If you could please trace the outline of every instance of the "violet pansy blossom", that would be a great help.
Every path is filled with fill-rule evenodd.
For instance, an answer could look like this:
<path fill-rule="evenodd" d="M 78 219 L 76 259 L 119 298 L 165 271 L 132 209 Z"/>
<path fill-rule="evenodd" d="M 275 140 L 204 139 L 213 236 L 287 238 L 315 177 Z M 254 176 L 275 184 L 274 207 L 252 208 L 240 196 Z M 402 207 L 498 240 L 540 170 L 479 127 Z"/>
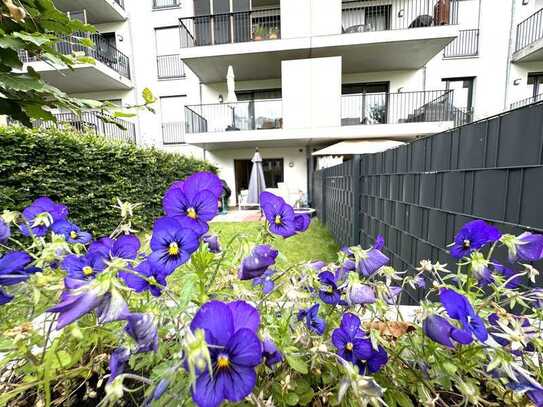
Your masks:
<path fill-rule="evenodd" d="M 119 347 L 113 351 L 110 357 L 109 364 L 110 375 L 108 379 L 108 383 L 110 383 L 118 376 L 123 373 L 126 367 L 131 355 L 130 350 L 124 347 Z"/>
<path fill-rule="evenodd" d="M 321 285 L 319 292 L 319 296 L 321 300 L 325 303 L 333 305 L 337 305 L 340 301 L 341 293 L 337 286 L 336 281 L 335 275 L 328 271 L 324 271 L 318 275 Z"/>
<path fill-rule="evenodd" d="M 166 275 L 162 269 L 153 264 L 149 260 L 144 260 L 134 268 L 134 272 L 128 271 L 123 271 L 118 274 L 124 280 L 125 284 L 136 292 L 141 293 L 148 290 L 154 297 L 159 297 L 162 292 L 162 287 L 167 286 Z"/>
<path fill-rule="evenodd" d="M 295 231 L 298 233 L 304 232 L 308 229 L 311 222 L 311 217 L 307 214 L 296 214 L 294 219 L 295 227 Z"/>
<path fill-rule="evenodd" d="M 30 276 L 32 274 L 38 271 L 38 269 L 34 267 L 28 267 L 32 261 L 32 258 L 26 252 L 20 251 L 15 251 L 4 254 L 0 259 L 0 286 L 10 286 L 15 285 L 27 280 Z"/>
<path fill-rule="evenodd" d="M 257 335 L 260 325 L 260 314 L 254 307 L 243 301 L 228 303 L 217 301 L 212 301 L 203 305 L 193 318 L 190 327 L 192 331 L 203 330 L 210 354 L 212 372 L 205 370 L 198 375 L 196 382 L 192 391 L 192 399 L 198 407 L 218 407 L 225 401 L 234 403 L 242 401 L 255 387 L 257 378 L 255 368 L 261 363 L 263 350 L 262 345 Z"/>
<path fill-rule="evenodd" d="M 479 341 L 484 342 L 488 339 L 488 333 L 483 321 L 475 312 L 472 306 L 467 299 L 467 298 L 453 290 L 445 288 L 440 290 L 440 300 L 445 309 L 450 317 L 460 322 L 464 330 L 475 336 Z"/>
<path fill-rule="evenodd" d="M 211 234 L 207 234 L 202 237 L 202 241 L 207 244 L 208 248 L 208 250 L 212 253 L 220 253 L 221 251 L 221 247 L 218 236 L 216 235 Z"/>
<path fill-rule="evenodd" d="M 353 305 L 372 304 L 376 302 L 376 297 L 374 289 L 369 285 L 362 284 L 358 283 L 354 283 L 349 285 L 347 289 L 347 294 L 346 296 L 348 305 Z"/>
<path fill-rule="evenodd" d="M 183 181 L 174 183 L 165 194 L 163 201 L 164 211 L 168 217 L 175 217 L 184 222 L 199 234 L 205 233 L 208 229 L 207 223 L 217 215 L 218 211 L 218 201 L 223 188 L 221 181 L 215 174 L 208 172 L 199 172 L 190 176 Z"/>
<path fill-rule="evenodd" d="M 88 253 L 97 253 L 106 259 L 120 258 L 122 259 L 131 260 L 136 258 L 141 245 L 141 244 L 137 236 L 133 235 L 122 235 L 115 239 L 107 237 L 103 237 L 90 244 L 88 249 Z"/>
<path fill-rule="evenodd" d="M 25 208 L 22 213 L 27 223 L 20 225 L 21 232 L 26 236 L 33 234 L 38 237 L 42 237 L 46 235 L 51 225 L 58 221 L 66 219 L 69 212 L 66 206 L 56 203 L 47 197 L 40 197 L 34 201 L 31 205 Z M 28 228 L 29 225 L 30 231 Z"/>
<path fill-rule="evenodd" d="M 67 276 L 73 279 L 85 280 L 94 278 L 98 274 L 105 270 L 106 264 L 104 258 L 100 253 L 87 253 L 85 256 L 69 255 L 64 258 L 61 264 L 61 268 L 67 273 Z"/>
<path fill-rule="evenodd" d="M 265 364 L 270 368 L 279 363 L 283 362 L 283 357 L 281 353 L 274 342 L 270 338 L 265 338 L 262 342 L 262 354 L 265 360 Z"/>
<path fill-rule="evenodd" d="M 269 192 L 264 191 L 260 195 L 260 204 L 269 225 L 270 232 L 283 238 L 287 238 L 296 234 L 299 227 L 303 226 L 301 219 L 296 223 L 296 216 L 293 208 L 284 201 L 283 198 L 277 196 Z"/>
<path fill-rule="evenodd" d="M 142 353 L 146 352 L 157 351 L 158 347 L 158 333 L 152 316 L 148 314 L 137 313 L 133 313 L 126 316 L 127 324 L 124 331 L 135 340 L 137 346 L 133 353 Z"/>
<path fill-rule="evenodd" d="M 519 260 L 526 262 L 533 262 L 541 260 L 543 257 L 543 235 L 539 234 L 534 234 L 530 232 L 525 232 L 517 236 L 507 235 L 503 235 L 501 240 L 508 249 L 509 261 L 513 263 Z"/>
<path fill-rule="evenodd" d="M 0 243 L 4 243 L 10 238 L 11 234 L 10 228 L 8 224 L 1 218 L 0 219 Z"/>
<path fill-rule="evenodd" d="M 243 259 L 239 269 L 238 276 L 241 280 L 249 280 L 260 277 L 264 274 L 269 267 L 275 264 L 275 260 L 278 255 L 278 251 L 271 246 L 266 244 L 262 245 L 259 245 L 253 248 L 250 255 Z"/>
<path fill-rule="evenodd" d="M 360 255 L 358 263 L 356 264 L 356 268 L 361 275 L 365 277 L 369 277 L 379 270 L 382 267 L 389 263 L 390 259 L 379 250 L 374 248 L 370 248 L 372 249 L 362 251 Z"/>
<path fill-rule="evenodd" d="M 483 247 L 487 244 L 495 242 L 499 240 L 501 236 L 500 231 L 494 227 L 481 220 L 475 220 L 464 225 L 460 230 L 455 237 L 455 240 L 450 251 L 452 257 L 459 259 L 470 256 L 469 255 L 473 252 Z"/>
<path fill-rule="evenodd" d="M 253 279 L 253 286 L 256 286 L 261 285 L 263 294 L 268 294 L 272 292 L 275 287 L 275 284 L 272 278 L 273 274 L 274 276 L 275 271 L 271 269 L 267 269 L 260 277 L 257 277 Z"/>
<path fill-rule="evenodd" d="M 89 243 L 92 239 L 92 234 L 88 232 L 81 231 L 78 226 L 66 220 L 61 220 L 54 223 L 51 228 L 54 233 L 61 235 L 63 235 L 68 243 L 76 243 L 85 244 Z"/>
<path fill-rule="evenodd" d="M 199 236 L 191 229 L 182 227 L 181 223 L 176 218 L 168 217 L 162 217 L 156 221 L 153 227 L 153 232 L 150 244 L 152 252 L 149 258 L 150 263 L 159 269 L 162 269 L 166 276 L 172 273 L 175 269 L 188 261 L 190 257 L 199 247 Z"/>
<path fill-rule="evenodd" d="M 435 342 L 450 348 L 454 347 L 454 341 L 465 345 L 470 344 L 473 340 L 471 333 L 453 326 L 446 318 L 438 315 L 429 315 L 423 322 L 423 330 L 426 336 L 427 336 Z"/>
<path fill-rule="evenodd" d="M 515 272 L 514 270 L 504 266 L 498 263 L 493 264 L 494 271 L 503 276 L 506 280 L 505 287 L 509 289 L 515 289 L 521 286 L 523 282 L 523 279 L 519 272 Z"/>
<path fill-rule="evenodd" d="M 299 311 L 297 317 L 299 321 L 305 320 L 306 325 L 309 330 L 317 334 L 322 336 L 326 328 L 326 322 L 321 318 L 318 315 L 320 304 L 316 303 L 307 310 L 303 309 Z"/>

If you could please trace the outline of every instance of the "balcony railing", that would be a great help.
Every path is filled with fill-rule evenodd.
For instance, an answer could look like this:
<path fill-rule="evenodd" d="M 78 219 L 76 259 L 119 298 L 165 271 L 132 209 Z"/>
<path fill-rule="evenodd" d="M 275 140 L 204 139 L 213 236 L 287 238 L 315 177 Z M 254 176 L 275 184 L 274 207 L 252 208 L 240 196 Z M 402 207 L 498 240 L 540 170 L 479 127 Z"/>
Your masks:
<path fill-rule="evenodd" d="M 157 67 L 158 79 L 176 79 L 185 77 L 184 65 L 180 58 L 178 54 L 172 55 L 165 55 L 157 57 Z"/>
<path fill-rule="evenodd" d="M 460 116 L 462 112 L 453 106 L 453 91 L 444 91 L 427 91 L 392 93 L 374 93 L 342 95 L 342 113 L 341 120 L 342 126 L 358 125 L 389 124 L 444 121 L 457 121 L 456 116 Z"/>
<path fill-rule="evenodd" d="M 254 41 L 271 40 L 280 38 L 281 31 L 280 8 L 269 8 L 271 9 L 254 10 L 250 11 L 229 13 L 183 18 L 180 19 L 181 43 L 182 48 L 233 43 L 238 43 Z"/>
<path fill-rule="evenodd" d="M 106 65 L 126 78 L 130 79 L 130 69 L 129 58 L 120 51 L 110 44 L 111 43 L 99 34 L 83 34 L 80 36 L 67 36 L 64 40 L 57 43 L 56 47 L 58 51 L 65 55 L 77 53 L 83 53 Z M 40 61 L 41 57 L 30 55 L 24 50 L 19 53 L 21 59 L 24 63 Z M 95 43 L 94 47 L 87 47 L 79 43 L 80 37 L 88 37 Z"/>
<path fill-rule="evenodd" d="M 121 8 L 125 9 L 125 7 L 124 0 L 114 0 L 116 4 L 117 3 Z"/>
<path fill-rule="evenodd" d="M 526 106 L 535 103 L 543 101 L 543 93 L 537 95 L 517 101 L 513 103 L 510 105 L 510 109 L 514 109 Z"/>
<path fill-rule="evenodd" d="M 186 129 L 187 133 L 197 133 L 230 131 L 251 130 L 278 129 L 282 127 L 282 99 L 267 99 L 265 100 L 245 101 L 233 103 L 212 104 L 185 106 Z"/>
<path fill-rule="evenodd" d="M 33 127 L 45 128 L 60 127 L 68 125 L 81 133 L 86 131 L 101 135 L 110 140 L 122 141 L 132 143 L 136 143 L 136 133 L 134 123 L 111 117 L 106 121 L 99 113 L 92 111 L 83 112 L 79 115 L 72 113 L 61 113 L 55 114 L 56 122 L 50 121 L 37 120 L 33 122 Z"/>
<path fill-rule="evenodd" d="M 163 122 L 162 125 L 162 130 L 163 144 L 185 144 L 185 122 Z"/>
<path fill-rule="evenodd" d="M 384 5 L 382 0 L 361 0 L 345 2 L 342 6 L 342 33 L 355 33 L 375 31 L 381 31 L 457 24 L 458 18 L 458 0 L 393 0 Z"/>
<path fill-rule="evenodd" d="M 180 6 L 180 0 L 153 0 L 153 9 L 157 10 L 158 9 L 175 8 Z"/>
<path fill-rule="evenodd" d="M 444 51 L 444 58 L 450 58 L 463 57 L 478 56 L 479 40 L 479 29 L 471 29 L 469 30 L 463 30 L 459 31 L 458 37 L 447 46 Z"/>
<path fill-rule="evenodd" d="M 515 51 L 518 51 L 539 40 L 543 38 L 543 9 L 541 9 L 535 13 L 522 22 L 518 24 L 517 28 L 517 32 L 516 43 Z"/>

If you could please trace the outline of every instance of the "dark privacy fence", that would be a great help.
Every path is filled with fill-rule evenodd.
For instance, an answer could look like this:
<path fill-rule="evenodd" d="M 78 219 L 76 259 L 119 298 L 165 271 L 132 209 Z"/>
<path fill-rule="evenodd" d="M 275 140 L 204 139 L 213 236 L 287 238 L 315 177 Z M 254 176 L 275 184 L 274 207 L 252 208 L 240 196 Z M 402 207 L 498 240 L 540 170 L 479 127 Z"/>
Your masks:
<path fill-rule="evenodd" d="M 493 223 L 504 233 L 518 233 L 526 229 L 543 232 L 543 102 L 460 127 L 381 153 L 357 156 L 341 165 L 316 172 L 313 177 L 312 197 L 318 216 L 327 226 L 340 244 L 370 246 L 377 234 L 383 234 L 386 242 L 385 252 L 391 259 L 391 264 L 399 270 L 413 270 L 421 259 L 427 259 L 452 264 L 446 248 L 463 223 L 476 219 L 483 219 Z M 497 253 L 504 257 L 505 249 Z"/>

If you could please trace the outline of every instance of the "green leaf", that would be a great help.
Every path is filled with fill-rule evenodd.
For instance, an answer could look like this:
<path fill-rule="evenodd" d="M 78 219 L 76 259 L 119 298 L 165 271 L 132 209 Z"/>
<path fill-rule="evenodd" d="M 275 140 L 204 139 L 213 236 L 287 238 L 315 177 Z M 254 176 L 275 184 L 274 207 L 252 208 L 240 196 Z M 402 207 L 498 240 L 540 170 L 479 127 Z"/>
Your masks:
<path fill-rule="evenodd" d="M 152 92 L 149 88 L 144 88 L 142 95 L 146 104 L 151 104 L 155 102 L 156 100 Z"/>
<path fill-rule="evenodd" d="M 305 361 L 302 359 L 292 355 L 286 355 L 286 358 L 287 362 L 291 368 L 299 372 L 299 373 L 306 374 L 308 373 L 308 367 Z"/>
<path fill-rule="evenodd" d="M 23 65 L 19 58 L 18 53 L 12 49 L 1 49 L 0 47 L 0 61 L 5 65 L 11 68 L 18 69 L 22 69 Z"/>
<path fill-rule="evenodd" d="M 38 47 L 40 47 L 45 44 L 51 42 L 51 37 L 48 35 L 40 33 L 34 33 L 30 34 L 25 32 L 15 32 L 12 34 L 14 38 L 18 38 L 26 42 L 29 42 Z"/>
<path fill-rule="evenodd" d="M 288 405 L 293 406 L 297 405 L 299 401 L 299 396 L 295 393 L 288 393 L 285 399 L 285 401 Z"/>

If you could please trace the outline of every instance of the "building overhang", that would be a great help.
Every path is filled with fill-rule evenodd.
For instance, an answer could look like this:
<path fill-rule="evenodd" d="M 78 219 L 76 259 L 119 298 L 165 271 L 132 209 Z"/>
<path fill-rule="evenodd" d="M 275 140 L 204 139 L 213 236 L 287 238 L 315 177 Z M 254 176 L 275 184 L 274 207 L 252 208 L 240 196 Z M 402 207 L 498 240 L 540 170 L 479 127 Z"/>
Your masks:
<path fill-rule="evenodd" d="M 517 63 L 532 62 L 543 61 L 543 38 L 542 38 L 523 48 L 515 52 L 512 56 L 512 62 Z"/>
<path fill-rule="evenodd" d="M 185 134 L 186 143 L 209 150 L 233 149 L 251 147 L 283 147 L 305 145 L 313 145 L 342 140 L 377 139 L 385 139 L 401 141 L 408 141 L 419 137 L 426 136 L 442 132 L 454 127 L 454 121 L 444 122 L 407 123 L 393 124 L 362 125 L 322 128 L 292 129 L 276 129 L 241 131 L 230 131 L 210 133 L 201 133 Z"/>
<path fill-rule="evenodd" d="M 72 12 L 86 10 L 87 22 L 93 24 L 98 24 L 108 22 L 118 22 L 125 21 L 128 17 L 127 13 L 118 3 L 113 0 L 55 0 L 55 6 L 60 10 L 67 12 Z"/>
<path fill-rule="evenodd" d="M 271 40 L 184 48 L 180 53 L 181 59 L 199 78 L 204 83 L 220 82 L 225 80 L 227 70 L 229 65 L 233 66 L 237 80 L 258 80 L 281 77 L 281 61 L 317 57 L 341 56 L 343 60 L 343 73 L 401 70 L 421 68 L 431 59 L 445 48 L 458 34 L 458 27 L 451 25 L 398 30 L 331 35 L 286 39 Z"/>
<path fill-rule="evenodd" d="M 97 61 L 96 64 L 79 64 L 72 70 L 65 68 L 56 68 L 45 62 L 39 61 L 29 63 L 41 76 L 45 82 L 67 93 L 81 93 L 108 90 L 130 90 L 133 86 L 131 80 L 118 73 L 104 64 Z"/>

